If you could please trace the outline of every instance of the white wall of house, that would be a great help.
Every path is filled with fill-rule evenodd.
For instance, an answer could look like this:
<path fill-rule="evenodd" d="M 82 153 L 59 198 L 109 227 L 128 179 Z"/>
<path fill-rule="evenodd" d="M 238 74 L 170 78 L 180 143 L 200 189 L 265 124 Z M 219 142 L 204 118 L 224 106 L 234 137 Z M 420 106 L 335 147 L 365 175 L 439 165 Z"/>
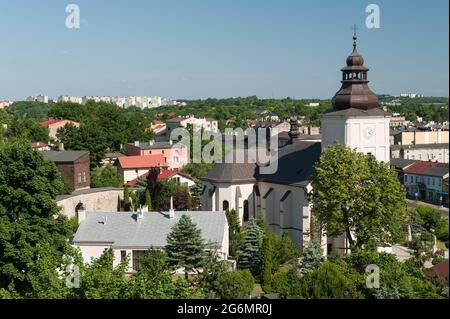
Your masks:
<path fill-rule="evenodd" d="M 122 174 L 124 182 L 125 183 L 126 183 L 135 179 L 147 173 L 150 169 L 150 166 L 149 168 L 129 169 L 124 169 L 119 167 L 118 172 L 119 170 L 119 174 Z"/>

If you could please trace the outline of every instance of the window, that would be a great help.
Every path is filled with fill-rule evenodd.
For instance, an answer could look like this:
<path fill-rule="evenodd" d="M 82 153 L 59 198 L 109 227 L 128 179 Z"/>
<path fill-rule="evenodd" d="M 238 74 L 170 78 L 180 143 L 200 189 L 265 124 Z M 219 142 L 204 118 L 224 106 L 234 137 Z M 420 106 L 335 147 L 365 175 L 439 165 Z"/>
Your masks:
<path fill-rule="evenodd" d="M 223 200 L 223 210 L 225 211 L 229 209 L 229 202 L 225 200 L 224 202 Z"/>
<path fill-rule="evenodd" d="M 440 179 L 438 179 L 438 186 L 441 187 L 442 185 L 442 180 Z"/>
<path fill-rule="evenodd" d="M 244 209 L 243 216 L 244 222 L 247 222 L 249 219 L 249 204 L 248 200 L 245 200 L 244 203 Z"/>
<path fill-rule="evenodd" d="M 175 156 L 174 158 L 173 156 L 173 162 L 178 163 L 179 163 L 179 157 Z"/>
<path fill-rule="evenodd" d="M 427 184 L 430 185 L 430 177 L 428 177 L 427 180 Z"/>
<path fill-rule="evenodd" d="M 86 173 L 86 172 L 84 172 L 82 173 L 83 179 L 84 184 L 87 180 Z"/>
<path fill-rule="evenodd" d="M 419 177 L 417 175 L 415 179 L 416 183 L 420 182 L 419 181 Z"/>
<path fill-rule="evenodd" d="M 405 175 L 404 177 L 404 181 L 407 182 L 407 177 L 409 176 Z"/>
<path fill-rule="evenodd" d="M 144 256 L 146 252 L 147 251 L 141 251 L 133 250 L 132 254 L 133 258 L 132 257 L 133 263 L 133 270 L 135 271 L 139 271 L 141 265 L 141 261 Z"/>
<path fill-rule="evenodd" d="M 413 181 L 413 176 L 410 176 L 410 183 L 413 183 L 414 179 Z"/>
<path fill-rule="evenodd" d="M 121 257 L 121 261 L 122 263 L 125 259 L 127 255 L 126 252 L 126 250 L 122 250 L 120 251 Z"/>
<path fill-rule="evenodd" d="M 431 182 L 432 186 L 435 186 L 435 180 L 433 177 L 431 180 L 432 184 Z"/>
<path fill-rule="evenodd" d="M 82 181 L 82 174 L 80 173 L 77 174 L 77 179 L 78 183 L 81 183 Z"/>

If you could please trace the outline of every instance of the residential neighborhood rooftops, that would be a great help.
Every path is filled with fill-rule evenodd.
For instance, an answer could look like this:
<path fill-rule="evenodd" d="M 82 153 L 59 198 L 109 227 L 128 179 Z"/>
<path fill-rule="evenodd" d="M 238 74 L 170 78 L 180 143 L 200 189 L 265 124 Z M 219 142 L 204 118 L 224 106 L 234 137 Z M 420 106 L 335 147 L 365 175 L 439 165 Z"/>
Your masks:
<path fill-rule="evenodd" d="M 90 153 L 87 151 L 71 151 L 67 150 L 69 151 L 43 151 L 42 153 L 45 158 L 54 162 L 60 163 L 63 162 L 73 162 L 77 160 L 83 156 Z"/>
<path fill-rule="evenodd" d="M 169 141 L 157 141 L 159 142 L 153 141 L 149 141 L 147 142 L 139 142 L 131 143 L 127 144 L 130 145 L 138 147 L 145 150 L 150 149 L 161 149 L 178 148 L 182 148 L 187 146 L 177 143 L 172 143 Z"/>
<path fill-rule="evenodd" d="M 443 177 L 449 174 L 449 165 L 447 164 L 434 162 L 420 161 L 416 161 L 416 162 L 409 166 L 404 169 L 404 173 L 412 174 L 425 175 L 441 177 Z"/>
<path fill-rule="evenodd" d="M 180 123 L 185 120 L 187 119 L 181 117 L 177 117 L 175 118 L 170 119 L 166 122 L 169 123 Z"/>
<path fill-rule="evenodd" d="M 162 169 L 161 171 L 160 169 L 160 174 L 158 175 L 157 180 L 163 180 L 168 179 L 176 175 L 177 175 L 177 171 L 170 170 L 166 170 Z M 138 179 L 134 179 L 126 183 L 127 186 L 134 187 L 138 185 Z M 146 173 L 139 177 L 142 178 L 145 180 L 149 177 L 149 172 Z"/>
<path fill-rule="evenodd" d="M 119 166 L 123 169 L 149 168 L 154 167 L 162 167 L 167 166 L 167 162 L 163 155 L 148 155 L 144 156 L 133 156 L 119 157 L 118 160 Z"/>
<path fill-rule="evenodd" d="M 49 145 L 43 142 L 33 142 L 35 143 L 31 143 L 33 144 L 31 145 L 33 149 L 47 147 L 49 147 Z"/>
<path fill-rule="evenodd" d="M 153 212 L 143 212 L 143 217 L 139 219 L 137 213 L 129 212 L 121 212 L 117 213 L 105 212 L 87 212 L 85 220 L 81 222 L 77 232 L 73 240 L 73 244 L 80 245 L 94 243 L 103 243 L 112 244 L 112 248 L 140 248 L 163 247 L 167 245 L 166 238 L 172 228 L 180 219 L 182 215 L 186 215 L 190 216 L 195 224 L 201 229 L 202 237 L 207 241 L 220 246 L 224 239 L 227 222 L 225 212 L 221 211 L 213 212 L 191 211 L 193 212 L 177 212 L 174 213 L 174 218 L 169 218 L 169 213 Z"/>

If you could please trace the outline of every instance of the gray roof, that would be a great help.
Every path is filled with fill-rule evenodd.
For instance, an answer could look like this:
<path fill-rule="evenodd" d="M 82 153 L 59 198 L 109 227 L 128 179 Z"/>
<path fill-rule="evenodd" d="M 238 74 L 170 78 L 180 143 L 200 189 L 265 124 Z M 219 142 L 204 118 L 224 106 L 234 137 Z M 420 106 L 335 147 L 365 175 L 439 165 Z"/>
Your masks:
<path fill-rule="evenodd" d="M 346 109 L 337 111 L 333 111 L 326 113 L 322 114 L 322 117 L 338 117 L 342 116 L 355 117 L 362 116 L 360 117 L 369 116 L 376 116 L 391 117 L 390 113 L 386 112 L 380 108 L 375 108 L 367 110 L 365 110 L 354 108 L 350 108 Z"/>
<path fill-rule="evenodd" d="M 394 158 L 390 160 L 390 164 L 396 168 L 401 169 L 403 169 L 408 166 L 416 162 L 414 161 L 416 160 L 412 160 L 400 158 Z"/>
<path fill-rule="evenodd" d="M 449 167 L 448 165 L 444 167 L 444 166 L 433 167 L 427 170 L 426 169 L 425 175 L 440 177 L 444 177 L 444 176 L 449 174 Z"/>
<path fill-rule="evenodd" d="M 426 144 L 406 145 L 391 145 L 391 150 L 410 149 L 448 149 L 449 147 L 449 143 L 436 143 L 434 144 Z"/>
<path fill-rule="evenodd" d="M 298 141 L 293 144 L 288 145 L 278 150 L 278 166 L 277 171 L 273 174 L 259 174 L 259 166 L 255 163 L 218 163 L 209 171 L 204 176 L 201 180 L 213 182 L 237 183 L 263 181 L 286 185 L 303 186 L 307 184 L 308 177 L 312 174 L 314 164 L 319 161 L 321 150 L 321 143 L 315 142 Z M 244 155 L 248 154 L 246 150 Z"/>
<path fill-rule="evenodd" d="M 77 160 L 81 157 L 90 153 L 87 151 L 42 151 L 43 156 L 48 160 L 55 162 L 73 162 Z"/>
<path fill-rule="evenodd" d="M 202 231 L 202 237 L 207 241 L 219 246 L 223 243 L 225 227 L 227 223 L 225 212 L 208 212 L 194 211 L 192 212 L 175 212 L 175 218 L 169 219 L 165 213 L 155 212 L 146 212 L 141 220 L 136 220 L 136 213 L 128 212 L 121 212 L 117 213 L 107 212 L 88 212 L 85 220 L 80 225 L 72 242 L 76 245 L 109 244 L 114 248 L 149 248 L 154 247 L 158 248 L 167 246 L 166 238 L 172 228 L 184 214 L 189 215 L 193 221 Z"/>

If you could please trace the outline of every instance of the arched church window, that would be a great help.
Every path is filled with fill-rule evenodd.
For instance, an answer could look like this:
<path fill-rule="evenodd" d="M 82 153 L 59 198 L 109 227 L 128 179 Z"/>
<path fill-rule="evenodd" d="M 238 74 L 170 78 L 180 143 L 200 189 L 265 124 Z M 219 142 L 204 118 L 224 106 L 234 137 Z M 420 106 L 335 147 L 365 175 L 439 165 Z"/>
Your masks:
<path fill-rule="evenodd" d="M 225 200 L 224 202 L 223 200 L 223 210 L 225 211 L 229 209 L 229 202 Z"/>
<path fill-rule="evenodd" d="M 247 222 L 249 219 L 249 202 L 250 201 L 246 200 L 244 202 L 243 214 L 243 218 L 244 222 Z"/>

